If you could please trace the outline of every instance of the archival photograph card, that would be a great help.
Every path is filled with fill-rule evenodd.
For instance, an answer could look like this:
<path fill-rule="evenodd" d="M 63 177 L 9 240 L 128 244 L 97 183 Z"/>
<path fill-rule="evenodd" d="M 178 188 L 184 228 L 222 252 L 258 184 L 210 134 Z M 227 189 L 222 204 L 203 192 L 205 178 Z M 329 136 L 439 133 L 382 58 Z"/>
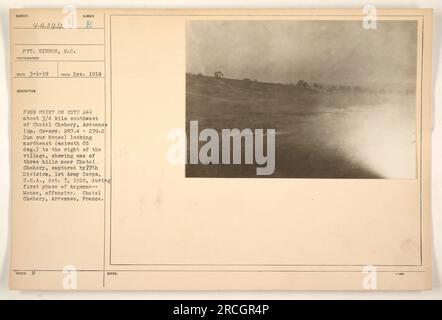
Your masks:
<path fill-rule="evenodd" d="M 298 9 L 174 10 L 82 9 L 67 7 L 60 9 L 11 9 L 10 14 L 10 43 L 12 143 L 12 223 L 10 289 L 19 290 L 431 290 L 431 241 L 430 174 L 432 9 Z"/>

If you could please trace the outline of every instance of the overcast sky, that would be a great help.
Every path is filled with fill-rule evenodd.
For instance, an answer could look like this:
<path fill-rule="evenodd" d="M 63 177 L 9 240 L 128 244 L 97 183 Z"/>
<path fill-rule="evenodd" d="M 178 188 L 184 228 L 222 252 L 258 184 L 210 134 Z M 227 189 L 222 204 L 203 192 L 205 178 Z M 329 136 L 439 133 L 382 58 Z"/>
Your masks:
<path fill-rule="evenodd" d="M 248 78 L 267 82 L 294 83 L 301 79 L 311 82 L 328 84 L 379 85 L 389 84 L 398 85 L 409 85 L 415 83 L 416 73 L 417 45 L 417 21 L 378 21 L 376 30 L 365 30 L 360 21 L 190 21 L 186 27 L 186 58 L 187 72 L 211 75 L 218 70 L 222 71 L 226 77 L 239 79 Z"/>

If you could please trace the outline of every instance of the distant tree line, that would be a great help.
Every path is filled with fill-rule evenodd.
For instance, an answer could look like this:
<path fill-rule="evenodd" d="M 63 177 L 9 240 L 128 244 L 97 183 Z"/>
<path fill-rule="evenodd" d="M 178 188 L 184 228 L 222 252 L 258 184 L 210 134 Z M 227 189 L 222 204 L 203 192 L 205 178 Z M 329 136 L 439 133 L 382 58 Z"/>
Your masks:
<path fill-rule="evenodd" d="M 355 85 L 356 86 L 346 85 L 328 85 L 320 84 L 316 82 L 310 84 L 306 81 L 301 79 L 294 84 L 287 84 L 289 85 L 313 90 L 317 91 L 328 92 L 356 92 L 354 93 L 371 92 L 384 93 L 399 92 L 409 94 L 413 93 L 415 89 L 413 88 L 404 88 L 400 89 L 396 88 L 367 88 Z M 214 72 L 213 76 L 217 79 L 222 79 L 225 77 L 222 71 L 219 70 Z M 243 81 L 250 82 L 260 82 L 254 79 L 244 78 Z M 197 76 L 205 76 L 201 73 L 198 73 Z M 279 83 L 283 86 L 285 84 Z"/>
<path fill-rule="evenodd" d="M 308 88 L 320 91 L 335 92 L 362 92 L 363 88 L 359 86 L 339 85 L 325 85 L 317 83 L 316 82 L 311 84 L 304 80 L 299 80 L 295 85 L 295 86 L 304 88 Z"/>

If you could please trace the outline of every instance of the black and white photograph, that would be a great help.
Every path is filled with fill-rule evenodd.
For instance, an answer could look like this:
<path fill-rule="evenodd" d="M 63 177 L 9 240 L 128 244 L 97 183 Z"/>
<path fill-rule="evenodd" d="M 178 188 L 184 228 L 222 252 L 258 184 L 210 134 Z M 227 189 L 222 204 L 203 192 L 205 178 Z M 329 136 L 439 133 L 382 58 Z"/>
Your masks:
<path fill-rule="evenodd" d="M 190 140 L 187 145 L 186 177 L 287 178 L 414 179 L 416 175 L 417 122 L 416 115 L 419 104 L 416 95 L 418 68 L 417 22 L 408 20 L 381 20 L 369 28 L 360 20 L 308 20 L 249 20 L 193 20 L 186 23 L 186 128 Z M 201 134 L 208 128 L 210 134 Z"/>

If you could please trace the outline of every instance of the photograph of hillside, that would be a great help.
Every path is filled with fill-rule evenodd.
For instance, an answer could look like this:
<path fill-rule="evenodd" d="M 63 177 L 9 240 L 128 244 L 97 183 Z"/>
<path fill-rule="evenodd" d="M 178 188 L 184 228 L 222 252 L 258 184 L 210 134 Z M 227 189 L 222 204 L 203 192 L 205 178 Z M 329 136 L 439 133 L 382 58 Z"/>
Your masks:
<path fill-rule="evenodd" d="M 275 130 L 275 171 L 269 176 L 256 175 L 257 163 L 225 164 L 222 160 L 211 163 L 186 163 L 186 177 L 291 178 L 413 179 L 416 175 L 416 131 L 417 25 L 415 21 L 377 21 L 377 29 L 365 29 L 361 21 L 189 21 L 186 26 L 186 128 L 189 135 L 189 121 L 198 121 L 199 131 L 209 127 L 220 133 L 225 128 Z M 243 147 L 242 160 L 246 156 Z"/>

